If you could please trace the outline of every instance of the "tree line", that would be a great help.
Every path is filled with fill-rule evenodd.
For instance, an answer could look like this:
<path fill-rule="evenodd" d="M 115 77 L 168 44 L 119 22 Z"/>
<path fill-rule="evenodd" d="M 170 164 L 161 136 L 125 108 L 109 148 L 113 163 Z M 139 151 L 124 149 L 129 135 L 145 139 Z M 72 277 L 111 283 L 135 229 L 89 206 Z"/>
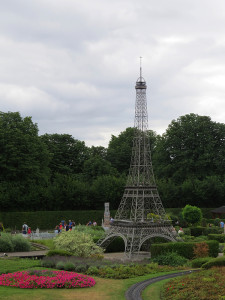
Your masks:
<path fill-rule="evenodd" d="M 38 135 L 38 125 L 33 123 L 31 117 L 22 118 L 19 112 L 0 112 L 0 203 L 1 211 L 67 210 L 90 209 L 103 209 L 105 202 L 110 202 L 111 209 L 117 209 L 122 196 L 129 168 L 133 142 L 134 128 L 128 128 L 117 136 L 112 135 L 107 148 L 101 146 L 95 147 L 87 147 L 83 141 L 78 140 L 67 134 L 50 134 Z M 225 124 L 212 121 L 210 117 L 193 114 L 187 114 L 172 121 L 163 135 L 159 135 L 149 129 L 153 166 L 159 193 L 165 207 L 183 207 L 188 204 L 204 207 L 216 207 L 224 204 L 225 190 Z"/>

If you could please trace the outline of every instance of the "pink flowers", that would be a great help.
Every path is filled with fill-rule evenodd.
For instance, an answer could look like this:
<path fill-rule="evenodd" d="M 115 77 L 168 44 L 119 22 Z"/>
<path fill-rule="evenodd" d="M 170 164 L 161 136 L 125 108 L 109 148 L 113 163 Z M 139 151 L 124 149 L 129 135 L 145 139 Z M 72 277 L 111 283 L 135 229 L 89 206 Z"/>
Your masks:
<path fill-rule="evenodd" d="M 29 271 L 22 271 L 6 274 L 0 275 L 0 286 L 7 286 L 23 288 L 64 288 L 91 287 L 95 285 L 95 280 L 88 276 L 72 272 L 62 271 L 55 271 L 43 270 L 36 273 L 39 275 L 33 275 L 29 274 Z"/>

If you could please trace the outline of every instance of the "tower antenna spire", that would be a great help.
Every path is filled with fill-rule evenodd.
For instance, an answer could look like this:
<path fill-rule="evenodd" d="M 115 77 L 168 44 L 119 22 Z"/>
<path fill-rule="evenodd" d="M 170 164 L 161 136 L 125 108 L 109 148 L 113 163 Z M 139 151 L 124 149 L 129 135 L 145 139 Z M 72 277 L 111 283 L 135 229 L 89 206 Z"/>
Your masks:
<path fill-rule="evenodd" d="M 140 78 L 142 78 L 142 57 L 140 55 Z"/>

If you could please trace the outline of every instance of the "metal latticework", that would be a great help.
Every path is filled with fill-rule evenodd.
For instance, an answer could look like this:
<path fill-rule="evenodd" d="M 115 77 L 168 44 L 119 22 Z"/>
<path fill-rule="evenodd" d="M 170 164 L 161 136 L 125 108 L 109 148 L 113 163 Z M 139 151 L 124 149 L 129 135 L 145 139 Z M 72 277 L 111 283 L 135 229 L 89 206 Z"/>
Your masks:
<path fill-rule="evenodd" d="M 148 119 L 146 93 L 147 86 L 140 69 L 140 76 L 137 81 L 135 86 L 136 92 L 135 119 L 135 135 L 133 140 L 133 144 L 131 162 L 125 190 L 114 220 L 107 235 L 97 243 L 105 248 L 115 237 L 119 236 L 123 238 L 125 245 L 125 255 L 130 259 L 134 253 L 138 254 L 142 246 L 152 237 L 162 237 L 168 240 L 175 241 L 177 236 L 173 233 L 171 224 L 166 215 L 160 198 L 158 192 L 154 177 L 151 157 L 149 136 L 148 131 Z"/>

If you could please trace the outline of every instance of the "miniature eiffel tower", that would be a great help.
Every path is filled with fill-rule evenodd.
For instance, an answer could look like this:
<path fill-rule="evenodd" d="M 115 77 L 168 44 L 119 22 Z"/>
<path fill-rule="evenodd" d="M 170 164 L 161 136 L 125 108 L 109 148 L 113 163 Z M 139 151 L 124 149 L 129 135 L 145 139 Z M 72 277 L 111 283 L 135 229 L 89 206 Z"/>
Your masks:
<path fill-rule="evenodd" d="M 106 248 L 113 239 L 119 236 L 123 238 L 125 245 L 125 255 L 129 260 L 134 255 L 138 255 L 142 247 L 149 242 L 152 237 L 161 237 L 171 241 L 176 241 L 176 233 L 174 234 L 172 226 L 166 214 L 159 196 L 154 177 L 150 149 L 150 143 L 148 133 L 148 119 L 146 93 L 147 86 L 142 74 L 142 68 L 140 63 L 140 76 L 137 81 L 135 87 L 136 91 L 135 122 L 134 126 L 135 130 L 130 168 L 123 196 L 113 222 L 106 236 L 102 239 L 98 241 L 98 245 Z"/>

